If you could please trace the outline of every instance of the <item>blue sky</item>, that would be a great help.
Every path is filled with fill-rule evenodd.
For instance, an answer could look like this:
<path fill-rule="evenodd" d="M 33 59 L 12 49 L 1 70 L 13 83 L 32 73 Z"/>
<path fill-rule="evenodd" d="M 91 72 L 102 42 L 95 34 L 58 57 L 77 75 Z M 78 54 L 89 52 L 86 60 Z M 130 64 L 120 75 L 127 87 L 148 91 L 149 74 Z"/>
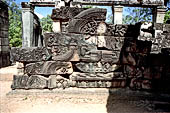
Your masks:
<path fill-rule="evenodd" d="M 45 17 L 47 16 L 47 15 L 52 13 L 52 9 L 54 8 L 50 7 L 36 7 L 35 10 L 35 12 Z M 111 7 L 101 6 L 101 8 L 106 8 L 108 13 L 107 12 L 107 16 L 111 15 L 112 13 Z M 16 2 L 19 6 L 21 3 L 22 2 L 28 2 L 31 0 L 16 0 Z"/>
<path fill-rule="evenodd" d="M 52 12 L 53 7 L 36 7 L 35 10 L 36 13 L 40 14 L 45 17 L 46 16 L 48 15 L 46 14 L 51 14 Z M 107 7 L 103 6 L 102 8 L 106 8 L 108 12 L 107 16 L 111 14 L 112 12 L 111 7 Z M 31 0 L 16 0 L 16 2 L 19 6 L 21 3 L 22 2 L 28 2 Z"/>
<path fill-rule="evenodd" d="M 39 14 L 45 17 L 49 14 L 53 13 L 52 12 L 52 9 L 54 8 L 50 7 L 36 7 L 34 11 Z M 15 0 L 18 5 L 22 4 L 20 3 L 23 2 L 29 2 L 31 0 Z"/>
<path fill-rule="evenodd" d="M 52 11 L 53 7 L 37 7 L 35 8 L 35 12 L 39 17 L 39 15 L 43 17 L 46 17 L 47 15 L 52 13 Z M 106 8 L 107 10 L 107 17 L 112 14 L 112 10 L 111 7 L 103 6 L 99 6 L 102 8 Z M 18 5 L 22 4 L 20 3 L 23 2 L 28 2 L 31 0 L 15 0 Z M 126 15 L 128 14 L 128 11 L 127 13 L 126 8 L 123 8 L 123 14 Z"/>

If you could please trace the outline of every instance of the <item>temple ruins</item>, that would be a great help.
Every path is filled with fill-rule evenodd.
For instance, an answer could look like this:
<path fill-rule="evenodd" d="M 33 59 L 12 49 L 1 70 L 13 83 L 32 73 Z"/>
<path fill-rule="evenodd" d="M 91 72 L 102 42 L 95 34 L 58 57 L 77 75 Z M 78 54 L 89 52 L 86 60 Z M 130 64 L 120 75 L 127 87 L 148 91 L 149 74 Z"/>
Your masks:
<path fill-rule="evenodd" d="M 166 9 L 165 5 L 167 1 L 161 0 L 30 0 L 30 2 L 22 2 L 23 39 L 23 44 L 21 48 L 11 48 L 11 60 L 14 62 L 20 62 L 24 64 L 19 69 L 22 73 L 14 75 L 12 89 L 50 89 L 74 87 L 81 88 L 122 88 L 129 87 L 133 89 L 140 89 L 149 90 L 153 89 L 160 90 L 167 90 L 167 85 L 170 80 L 170 24 L 164 24 L 163 21 Z M 137 23 L 134 25 L 126 25 L 122 24 L 122 12 L 124 6 L 137 7 L 147 7 L 152 8 L 153 14 L 153 22 L 149 25 L 145 23 Z M 42 30 L 36 15 L 34 13 L 34 9 L 36 6 L 43 7 L 54 7 L 51 17 L 53 21 L 53 32 L 42 35 Z M 82 8 L 83 5 L 93 5 L 112 6 L 113 12 L 113 24 L 105 23 L 107 10 L 100 8 Z"/>

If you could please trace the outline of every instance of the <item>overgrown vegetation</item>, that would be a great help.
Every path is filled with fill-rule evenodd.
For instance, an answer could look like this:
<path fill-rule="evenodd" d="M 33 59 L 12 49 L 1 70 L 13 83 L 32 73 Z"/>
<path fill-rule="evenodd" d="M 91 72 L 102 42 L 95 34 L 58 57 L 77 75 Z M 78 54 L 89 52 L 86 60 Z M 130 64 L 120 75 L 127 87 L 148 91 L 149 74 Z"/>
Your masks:
<path fill-rule="evenodd" d="M 9 6 L 9 12 L 8 10 L 9 16 L 9 42 L 11 47 L 20 47 L 22 44 L 22 27 L 21 14 L 21 10 L 17 4 L 16 4 L 14 0 L 5 0 L 5 1 Z"/>
<path fill-rule="evenodd" d="M 50 15 L 47 15 L 47 17 L 43 17 L 40 21 L 41 21 L 41 25 L 43 30 L 43 32 L 52 32 L 52 20 Z"/>
<path fill-rule="evenodd" d="M 170 19 L 170 10 L 166 12 L 164 20 L 164 22 L 165 24 L 167 20 Z"/>

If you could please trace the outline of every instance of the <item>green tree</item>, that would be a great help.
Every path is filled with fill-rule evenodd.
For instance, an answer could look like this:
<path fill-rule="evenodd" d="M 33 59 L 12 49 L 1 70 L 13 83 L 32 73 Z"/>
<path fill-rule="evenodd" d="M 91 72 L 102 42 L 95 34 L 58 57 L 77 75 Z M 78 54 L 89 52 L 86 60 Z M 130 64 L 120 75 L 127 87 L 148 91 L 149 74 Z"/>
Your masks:
<path fill-rule="evenodd" d="M 164 19 L 164 23 L 166 23 L 167 20 L 170 19 L 170 10 L 166 12 Z"/>
<path fill-rule="evenodd" d="M 40 21 L 41 21 L 41 25 L 43 30 L 43 32 L 52 32 L 52 20 L 50 15 L 47 15 L 47 17 L 43 17 Z"/>
<path fill-rule="evenodd" d="M 167 1 L 167 11 L 164 18 L 164 22 L 165 24 L 167 20 L 170 19 L 170 1 Z"/>
<path fill-rule="evenodd" d="M 127 8 L 126 12 L 128 12 L 128 15 L 124 16 L 123 19 L 123 23 L 126 24 L 134 24 L 138 22 L 145 21 L 151 21 L 152 19 L 152 15 L 151 17 L 152 13 L 152 10 L 149 8 Z"/>
<path fill-rule="evenodd" d="M 9 16 L 9 42 L 11 47 L 18 47 L 22 45 L 22 27 L 21 14 L 21 10 L 17 4 L 16 4 L 14 0 L 6 0 L 5 2 L 7 3 L 9 7 L 9 12 L 8 10 Z"/>

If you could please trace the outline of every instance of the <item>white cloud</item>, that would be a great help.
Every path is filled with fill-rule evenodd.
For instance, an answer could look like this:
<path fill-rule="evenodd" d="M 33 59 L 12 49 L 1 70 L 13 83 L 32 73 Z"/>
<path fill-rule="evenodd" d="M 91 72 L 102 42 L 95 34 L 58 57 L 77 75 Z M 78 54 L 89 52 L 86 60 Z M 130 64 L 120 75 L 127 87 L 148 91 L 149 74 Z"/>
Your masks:
<path fill-rule="evenodd" d="M 42 19 L 44 16 L 36 12 L 34 13 L 40 18 L 38 19 Z"/>

